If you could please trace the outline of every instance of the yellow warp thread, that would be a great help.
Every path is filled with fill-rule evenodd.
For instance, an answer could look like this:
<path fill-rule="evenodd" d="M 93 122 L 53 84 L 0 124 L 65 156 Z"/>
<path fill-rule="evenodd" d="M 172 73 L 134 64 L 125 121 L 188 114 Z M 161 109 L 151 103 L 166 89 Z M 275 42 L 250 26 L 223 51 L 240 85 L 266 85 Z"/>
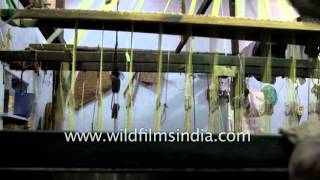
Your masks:
<path fill-rule="evenodd" d="M 98 101 L 98 115 L 97 128 L 98 130 L 102 130 L 103 126 L 103 101 L 102 84 L 103 67 L 103 59 L 104 53 L 103 44 L 102 42 L 102 47 L 100 49 L 100 61 L 99 78 L 99 84 Z M 102 37 L 103 39 L 103 34 Z M 102 41 L 103 43 L 103 40 Z"/>
<path fill-rule="evenodd" d="M 268 55 L 267 60 L 265 66 L 264 72 L 262 80 L 263 83 L 271 84 L 272 82 L 272 48 L 271 44 L 269 44 L 268 51 Z M 265 114 L 260 118 L 260 122 L 259 124 L 261 132 L 262 133 L 268 134 L 271 133 L 271 115 L 269 114 Z M 265 111 L 267 107 L 265 105 Z"/>
<path fill-rule="evenodd" d="M 222 2 L 222 0 L 214 0 L 212 7 L 212 10 L 211 15 L 214 16 L 219 16 L 220 9 Z"/>
<path fill-rule="evenodd" d="M 267 83 L 271 84 L 272 80 L 272 54 L 271 55 L 272 50 L 272 46 L 270 45 L 269 44 L 268 55 L 267 60 L 265 66 L 263 77 L 262 81 L 265 83 Z"/>
<path fill-rule="evenodd" d="M 245 0 L 235 0 L 235 16 L 238 17 L 245 17 Z"/>
<path fill-rule="evenodd" d="M 69 99 L 69 129 L 72 130 L 73 130 L 75 126 L 74 117 L 74 109 L 75 101 L 74 97 L 75 91 L 76 73 L 76 58 L 78 39 L 77 40 L 78 34 L 78 23 L 76 23 L 75 28 L 75 36 L 73 45 L 72 56 L 72 65 L 71 80 L 71 84 L 70 95 L 68 99 Z"/>
<path fill-rule="evenodd" d="M 133 72 L 132 74 L 133 68 L 133 60 L 134 62 L 133 55 L 133 46 L 134 42 L 133 35 L 133 26 L 132 24 L 131 41 L 131 49 L 130 54 L 129 71 L 129 76 L 128 89 L 126 99 L 126 128 L 128 131 L 132 131 L 132 84 Z"/>
<path fill-rule="evenodd" d="M 159 44 L 159 54 L 158 65 L 157 82 L 156 100 L 156 110 L 155 127 L 155 131 L 160 131 L 161 129 L 161 97 L 162 79 L 163 59 L 162 46 L 162 41 L 163 27 L 164 26 L 160 25 Z"/>
<path fill-rule="evenodd" d="M 299 123 L 297 114 L 295 109 L 298 105 L 297 92 L 297 90 L 295 86 L 297 78 L 296 73 L 296 54 L 295 50 L 296 46 L 292 45 L 290 45 L 289 44 L 288 49 L 291 49 L 291 61 L 289 79 L 289 85 L 287 95 L 287 102 L 290 108 L 291 108 L 291 112 L 288 118 L 287 119 L 287 126 L 291 127 L 295 127 L 298 126 Z"/>
<path fill-rule="evenodd" d="M 192 100 L 191 93 L 192 75 L 192 57 L 193 53 L 192 44 L 192 37 L 190 40 L 189 48 L 189 52 L 188 57 L 186 60 L 186 80 L 185 99 L 185 131 L 187 132 L 191 132 L 191 116 Z"/>
<path fill-rule="evenodd" d="M 195 13 L 196 3 L 197 5 L 197 0 L 192 0 L 191 3 L 189 11 L 189 13 L 187 14 L 192 15 Z"/>
<path fill-rule="evenodd" d="M 218 81 L 218 77 L 215 70 L 218 59 L 218 55 L 216 54 L 214 54 L 213 58 L 213 62 L 211 66 L 211 83 L 209 91 L 209 123 L 208 128 L 209 132 L 218 133 L 219 131 L 217 113 L 218 103 L 217 99 L 218 95 L 218 89 L 219 85 Z"/>
<path fill-rule="evenodd" d="M 63 87 L 67 87 L 70 88 L 70 82 L 68 81 L 70 73 L 69 72 L 70 64 L 68 63 L 61 63 L 60 67 L 59 80 L 57 95 L 57 99 L 55 111 L 55 119 L 59 121 L 54 125 L 54 127 L 59 129 L 63 127 L 62 120 L 65 120 L 66 105 L 67 101 L 66 95 L 70 96 L 68 95 L 70 89 L 66 89 Z M 70 127 L 66 127 L 67 130 Z M 69 90 L 68 91 L 68 92 L 65 91 Z"/>
<path fill-rule="evenodd" d="M 139 0 L 139 1 L 134 10 L 134 12 L 139 12 L 141 9 L 144 3 L 144 0 Z"/>
<path fill-rule="evenodd" d="M 83 110 L 84 98 L 84 94 L 86 82 L 86 79 L 85 79 L 82 85 L 82 89 L 81 102 L 81 112 L 83 116 L 84 108 Z"/>
<path fill-rule="evenodd" d="M 258 19 L 270 19 L 270 1 L 268 0 L 258 0 Z"/>
<path fill-rule="evenodd" d="M 132 89 L 133 69 L 133 60 L 134 62 L 133 53 L 133 48 L 134 42 L 133 33 L 134 27 L 132 23 L 131 27 L 132 31 L 131 32 L 131 50 L 130 54 L 129 71 L 129 78 L 128 89 L 126 99 L 126 128 L 128 131 L 132 131 L 132 91 L 133 87 Z M 139 0 L 139 1 L 134 10 L 134 12 L 138 12 L 142 8 L 144 1 L 145 0 Z"/>
<path fill-rule="evenodd" d="M 242 130 L 242 126 L 243 108 L 243 100 L 242 96 L 244 93 L 244 88 L 243 83 L 244 83 L 245 65 L 245 60 L 243 56 L 239 55 L 238 54 L 240 64 L 238 70 L 235 83 L 235 95 L 236 93 L 235 100 L 235 122 L 234 126 L 235 128 L 235 132 L 241 132 Z"/>

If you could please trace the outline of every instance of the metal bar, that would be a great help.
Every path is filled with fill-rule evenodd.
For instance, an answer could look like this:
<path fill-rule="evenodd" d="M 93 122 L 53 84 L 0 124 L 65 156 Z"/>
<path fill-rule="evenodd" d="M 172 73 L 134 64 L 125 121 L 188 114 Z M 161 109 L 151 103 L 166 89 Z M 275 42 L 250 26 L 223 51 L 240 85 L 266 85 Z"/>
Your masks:
<path fill-rule="evenodd" d="M 206 11 L 209 7 L 212 2 L 212 0 L 204 0 L 200 6 L 200 7 L 197 12 L 196 14 L 205 14 Z M 178 45 L 175 52 L 178 53 L 180 53 L 182 49 L 188 40 L 191 35 L 192 34 L 188 33 L 184 35 Z"/>
<path fill-rule="evenodd" d="M 26 19 L 33 19 L 31 26 L 44 27 L 67 28 L 73 28 L 76 21 L 79 22 L 79 29 L 97 29 L 101 30 L 104 21 L 104 29 L 109 30 L 128 31 L 132 23 L 136 32 L 158 33 L 159 23 L 163 24 L 165 34 L 185 35 L 188 29 L 192 29 L 192 36 L 211 37 L 242 40 L 248 40 L 259 41 L 266 32 L 271 34 L 270 42 L 278 42 L 304 45 L 313 42 L 320 42 L 320 25 L 311 23 L 301 22 L 286 22 L 262 20 L 228 17 L 214 17 L 202 15 L 200 16 L 176 14 L 139 13 L 117 12 L 90 11 L 78 10 L 71 10 L 32 9 L 28 10 L 20 10 L 14 11 L 16 18 L 20 18 L 23 26 Z M 12 10 L 1 10 L 1 16 L 5 19 L 10 18 L 12 14 Z"/>

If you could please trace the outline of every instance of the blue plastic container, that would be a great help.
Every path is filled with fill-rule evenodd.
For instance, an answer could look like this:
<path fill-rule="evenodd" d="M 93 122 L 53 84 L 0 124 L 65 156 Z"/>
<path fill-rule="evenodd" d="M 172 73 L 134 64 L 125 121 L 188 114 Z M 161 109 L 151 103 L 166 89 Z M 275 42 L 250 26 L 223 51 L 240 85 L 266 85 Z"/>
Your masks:
<path fill-rule="evenodd" d="M 32 108 L 34 98 L 34 94 L 30 93 L 21 92 L 17 92 L 15 93 L 14 104 L 14 115 L 25 117 L 27 118 L 31 116 L 30 115 L 32 111 L 33 106 Z"/>

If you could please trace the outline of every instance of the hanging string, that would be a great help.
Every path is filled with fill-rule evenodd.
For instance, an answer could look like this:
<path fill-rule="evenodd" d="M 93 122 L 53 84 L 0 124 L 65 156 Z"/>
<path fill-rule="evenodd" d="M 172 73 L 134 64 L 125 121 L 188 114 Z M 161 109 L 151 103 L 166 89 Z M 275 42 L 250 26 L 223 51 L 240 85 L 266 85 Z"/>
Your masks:
<path fill-rule="evenodd" d="M 235 111 L 234 113 L 235 117 L 234 122 L 235 131 L 237 132 L 241 132 L 242 130 L 242 126 L 243 108 L 243 102 L 244 88 L 243 84 L 245 80 L 245 75 L 244 77 L 245 71 L 245 60 L 243 56 L 239 54 L 238 56 L 239 62 L 239 67 L 238 72 L 236 77 L 235 86 L 235 96 L 234 101 L 235 99 L 234 107 Z"/>
<path fill-rule="evenodd" d="M 193 71 L 191 71 L 192 83 L 192 93 L 193 109 L 193 128 L 195 128 L 196 122 L 196 116 L 195 107 L 196 109 L 195 103 L 195 99 L 194 78 Z M 189 15 L 194 15 L 196 7 L 197 1 L 198 0 L 192 0 L 191 3 L 189 10 Z M 190 128 L 190 132 L 191 130 L 191 124 L 190 127 L 187 128 Z M 192 64 L 191 65 L 192 67 Z M 190 109 L 191 111 L 191 108 Z"/>
<path fill-rule="evenodd" d="M 11 27 L 9 27 L 6 35 L 6 43 L 5 44 L 6 50 L 10 50 L 12 45 L 13 32 Z"/>
<path fill-rule="evenodd" d="M 269 94 L 268 95 L 269 96 L 264 96 L 265 100 L 264 106 L 265 110 L 265 112 L 260 119 L 260 125 L 259 125 L 261 134 L 262 133 L 267 133 L 267 134 L 271 133 L 271 113 L 273 113 L 272 107 L 271 104 L 272 104 L 270 95 L 269 95 L 272 92 L 267 92 L 268 86 L 264 86 L 272 83 L 272 45 L 270 44 L 268 44 L 268 53 L 267 60 L 266 62 L 262 80 L 263 83 L 267 83 L 262 87 L 262 93 L 263 91 L 265 95 Z"/>
<path fill-rule="evenodd" d="M 163 109 L 162 116 L 160 114 L 160 122 L 159 130 L 160 132 L 161 128 L 162 125 L 165 121 L 167 117 L 167 111 L 168 105 L 167 107 L 168 97 L 168 90 L 169 72 L 170 55 L 170 51 L 168 49 L 167 63 L 166 78 L 165 95 L 165 101 L 163 105 Z M 162 66 L 162 42 L 163 27 L 161 24 L 160 29 L 161 38 L 159 35 L 159 44 L 161 44 L 161 45 L 158 46 L 160 47 L 159 50 L 160 50 L 159 61 L 161 60 L 161 65 Z M 166 7 L 164 8 L 163 13 L 167 13 L 166 12 L 171 1 L 172 0 L 168 0 L 167 3 Z M 161 68 L 158 72 L 162 72 L 162 68 L 162 67 Z M 158 66 L 160 68 L 160 62 Z M 160 76 L 160 80 L 161 82 L 161 78 Z M 162 89 L 161 86 L 160 89 Z M 159 83 L 159 78 L 158 80 Z M 161 39 L 161 43 L 160 42 Z M 159 73 L 158 76 L 159 77 Z M 159 92 L 161 92 L 160 90 Z M 157 94 L 158 96 L 158 93 Z M 157 103 L 156 104 L 157 106 Z"/>
<path fill-rule="evenodd" d="M 209 90 L 209 123 L 208 128 L 209 132 L 216 133 L 220 132 L 219 131 L 218 121 L 217 117 L 218 101 L 218 89 L 219 85 L 218 81 L 218 77 L 216 73 L 216 65 L 218 60 L 218 56 L 219 55 L 215 54 L 213 56 L 213 62 L 211 65 L 211 82 Z"/>
<path fill-rule="evenodd" d="M 267 60 L 266 62 L 264 71 L 262 81 L 265 83 L 271 84 L 272 82 L 272 68 L 271 70 L 272 66 L 272 45 L 270 44 L 268 44 L 268 53 Z"/>
<path fill-rule="evenodd" d="M 134 39 L 133 35 L 134 29 L 134 25 L 132 22 L 131 27 L 131 47 L 129 67 L 129 78 L 128 89 L 126 99 L 126 120 L 126 128 L 128 131 L 132 131 L 132 96 L 133 90 L 132 86 L 133 74 L 133 62 L 134 64 L 133 49 Z M 143 5 L 144 1 L 145 0 L 139 0 L 138 4 L 137 5 L 134 10 L 134 12 L 136 12 L 140 11 Z"/>
<path fill-rule="evenodd" d="M 218 104 L 217 97 L 218 99 L 218 86 L 219 88 L 218 78 L 216 75 L 215 67 L 218 60 L 218 56 L 219 55 L 215 54 L 213 56 L 213 62 L 211 65 L 211 84 L 209 83 L 209 79 L 207 74 L 207 84 L 209 92 L 209 114 L 208 131 L 214 133 L 215 133 L 219 132 L 218 121 L 217 116 L 218 116 L 217 112 Z M 211 16 L 219 16 L 220 9 L 222 5 L 222 0 L 215 0 L 212 7 L 212 11 Z M 223 8 L 222 6 L 222 10 L 223 12 Z M 226 47 L 226 42 L 225 45 Z"/>
<path fill-rule="evenodd" d="M 118 114 L 120 107 L 120 106 L 118 103 L 118 95 L 120 88 L 120 73 L 118 67 L 118 31 L 116 31 L 116 39 L 114 57 L 114 61 L 113 63 L 114 65 L 112 73 L 112 93 L 111 108 L 112 114 L 111 116 L 114 122 L 114 131 L 117 131 L 118 127 Z M 119 10 L 119 2 L 121 1 L 118 1 L 117 6 L 117 13 Z"/>
<path fill-rule="evenodd" d="M 131 47 L 130 54 L 129 71 L 129 78 L 128 89 L 126 99 L 126 127 L 127 131 L 131 131 L 132 129 L 132 84 L 133 72 L 132 74 L 133 68 L 133 60 L 134 62 L 133 53 L 133 47 L 134 41 L 133 36 L 134 26 L 135 25 L 131 24 Z"/>
<path fill-rule="evenodd" d="M 82 89 L 81 102 L 81 109 L 82 117 L 84 114 L 83 115 L 84 112 L 84 107 L 83 109 L 84 101 L 84 95 L 86 83 L 86 71 L 84 75 L 84 80 L 82 85 Z"/>
<path fill-rule="evenodd" d="M 97 102 L 95 100 L 94 105 L 93 113 L 92 120 L 92 124 L 91 122 L 92 128 L 91 126 L 92 131 L 94 131 L 94 127 L 95 117 L 96 106 Z M 99 84 L 99 78 L 97 74 L 96 86 L 95 97 L 97 100 L 98 98 L 98 88 L 97 88 Z"/>
<path fill-rule="evenodd" d="M 159 29 L 159 40 L 158 44 L 159 54 L 158 65 L 157 82 L 156 99 L 156 111 L 155 124 L 155 128 L 154 128 L 156 132 L 160 131 L 161 129 L 161 99 L 162 81 L 162 72 L 163 64 L 162 66 L 163 60 L 162 55 L 163 57 L 162 50 L 162 40 L 163 28 L 162 24 L 160 24 Z"/>
<path fill-rule="evenodd" d="M 104 48 L 104 23 L 103 21 L 102 28 L 102 39 L 100 51 L 100 60 L 99 77 L 99 83 L 98 100 L 98 111 L 97 126 L 97 130 L 102 130 L 103 126 L 103 95 L 102 88 L 103 70 L 103 66 Z"/>
<path fill-rule="evenodd" d="M 170 61 L 170 52 L 168 49 L 167 62 L 166 78 L 165 94 L 165 101 L 163 109 L 163 111 L 162 121 L 161 126 L 166 120 L 167 116 L 167 112 L 168 104 L 167 106 L 168 94 L 168 89 L 169 75 L 169 71 L 170 67 L 169 69 Z"/>
<path fill-rule="evenodd" d="M 195 95 L 195 85 L 194 81 L 195 77 L 193 71 L 192 74 L 192 79 L 193 77 L 192 82 L 192 92 L 193 106 L 193 129 L 197 128 L 196 127 L 196 110 Z"/>
<path fill-rule="evenodd" d="M 68 99 L 69 99 L 69 129 L 72 130 L 73 130 L 75 126 L 74 117 L 74 111 L 75 101 L 74 97 L 75 91 L 76 73 L 76 62 L 77 54 L 76 56 L 77 51 L 78 37 L 78 22 L 76 22 L 75 25 L 75 36 L 73 44 L 72 55 L 72 63 L 71 80 L 71 84 L 70 95 Z"/>
<path fill-rule="evenodd" d="M 185 64 L 186 70 L 185 68 L 186 80 L 185 99 L 185 131 L 187 132 L 191 132 L 191 120 L 190 118 L 192 105 L 191 88 L 191 84 L 193 79 L 192 76 L 192 56 L 193 52 L 192 45 L 192 38 L 190 38 L 189 44 L 189 48 L 188 57 L 186 60 L 186 66 Z"/>
<path fill-rule="evenodd" d="M 296 109 L 298 106 L 297 97 L 298 95 L 296 87 L 296 82 L 297 78 L 296 73 L 296 57 L 295 46 L 292 45 L 288 47 L 291 49 L 291 61 L 289 77 L 289 82 L 288 80 L 289 85 L 289 89 L 287 95 L 287 102 L 289 110 L 288 114 L 289 116 L 287 121 L 289 127 L 294 127 L 298 126 L 299 122 L 298 115 Z"/>

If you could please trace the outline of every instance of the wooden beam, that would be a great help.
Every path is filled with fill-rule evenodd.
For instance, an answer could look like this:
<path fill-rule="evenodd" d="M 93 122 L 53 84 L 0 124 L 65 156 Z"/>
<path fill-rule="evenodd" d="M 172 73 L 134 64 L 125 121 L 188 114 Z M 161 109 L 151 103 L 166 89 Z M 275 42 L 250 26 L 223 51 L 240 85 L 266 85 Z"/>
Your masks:
<path fill-rule="evenodd" d="M 0 54 L 0 59 L 10 64 L 12 69 L 33 69 L 33 63 L 40 63 L 43 70 L 59 70 L 61 62 L 67 62 L 71 63 L 71 52 L 67 50 L 65 51 L 59 51 L 53 47 L 52 50 L 40 50 L 32 51 L 28 50 L 24 51 L 2 51 Z M 134 70 L 138 72 L 157 72 L 157 59 L 159 55 L 159 51 L 134 50 L 134 57 L 135 61 L 134 66 Z M 100 54 L 98 50 L 82 48 L 79 48 L 77 52 L 77 70 L 99 70 Z M 193 68 L 195 73 L 210 73 L 210 66 L 213 62 L 213 53 L 194 53 L 193 55 Z M 264 72 L 266 57 L 249 57 L 244 59 L 246 67 L 245 74 L 248 76 L 252 75 L 259 76 Z M 279 58 L 272 58 L 272 76 L 288 76 L 292 60 Z M 179 54 L 170 51 L 170 59 L 169 72 L 185 72 L 185 60 L 188 54 L 184 52 Z M 305 60 L 297 60 L 297 73 L 299 77 L 310 77 L 316 69 L 311 61 Z M 216 64 L 220 66 L 239 66 L 239 61 L 238 56 L 231 56 L 219 55 Z M 104 71 L 112 71 L 114 51 L 113 49 L 106 49 L 104 53 Z M 119 49 L 118 54 L 118 63 L 120 71 L 126 71 L 126 66 L 125 49 Z M 164 67 L 163 69 L 166 73 L 167 67 L 168 59 L 164 58 L 163 61 Z M 167 52 L 163 52 L 163 57 L 167 57 Z"/>
<path fill-rule="evenodd" d="M 0 55 L 0 59 L 5 62 L 71 62 L 72 58 L 71 52 L 67 50 L 66 51 L 48 50 L 23 50 L 21 51 L 1 51 Z M 147 50 L 134 50 L 134 58 L 136 63 L 157 63 L 157 59 L 159 55 L 159 51 Z M 77 51 L 77 62 L 90 62 L 88 63 L 96 62 L 96 63 L 100 62 L 100 53 L 96 48 L 89 50 L 83 50 L 82 51 L 80 47 Z M 194 61 L 193 62 L 194 65 L 208 65 L 213 62 L 214 53 L 204 53 L 194 52 L 193 57 Z M 228 55 L 218 55 L 216 65 L 229 66 L 239 66 L 238 56 Z M 170 53 L 170 63 L 175 64 L 185 64 L 185 60 L 189 54 L 187 52 L 179 53 L 169 52 L 163 52 L 163 57 L 167 57 Z M 246 57 L 245 62 L 246 67 L 264 67 L 267 57 Z M 272 68 L 290 68 L 291 60 L 287 59 L 279 58 L 272 58 Z M 297 60 L 297 69 L 313 69 L 313 65 L 312 61 L 306 60 Z M 114 49 L 105 49 L 104 54 L 104 62 L 113 63 Z M 118 63 L 126 63 L 125 52 L 127 51 L 124 49 L 118 49 Z M 164 58 L 162 63 L 167 64 L 168 59 Z"/>
<path fill-rule="evenodd" d="M 163 25 L 164 29 L 163 34 L 185 35 L 191 27 L 193 36 L 210 37 L 231 39 L 259 41 L 267 33 L 271 35 L 270 42 L 276 42 L 305 45 L 314 42 L 320 42 L 320 24 L 301 22 L 286 22 L 262 20 L 249 19 L 229 17 L 214 17 L 202 15 L 200 16 L 175 14 L 141 13 L 115 12 L 92 11 L 78 10 L 74 10 L 30 9 L 31 10 L 19 10 L 12 12 L 12 10 L 1 10 L 1 16 L 5 19 L 10 18 L 13 12 L 17 18 L 21 19 L 22 27 L 27 20 L 30 23 L 27 19 L 33 19 L 29 26 L 44 27 L 67 28 L 74 28 L 75 22 L 79 22 L 79 29 L 96 29 L 101 30 L 104 22 L 104 29 L 108 30 L 129 31 L 132 23 L 136 32 L 159 33 L 159 24 Z"/>

